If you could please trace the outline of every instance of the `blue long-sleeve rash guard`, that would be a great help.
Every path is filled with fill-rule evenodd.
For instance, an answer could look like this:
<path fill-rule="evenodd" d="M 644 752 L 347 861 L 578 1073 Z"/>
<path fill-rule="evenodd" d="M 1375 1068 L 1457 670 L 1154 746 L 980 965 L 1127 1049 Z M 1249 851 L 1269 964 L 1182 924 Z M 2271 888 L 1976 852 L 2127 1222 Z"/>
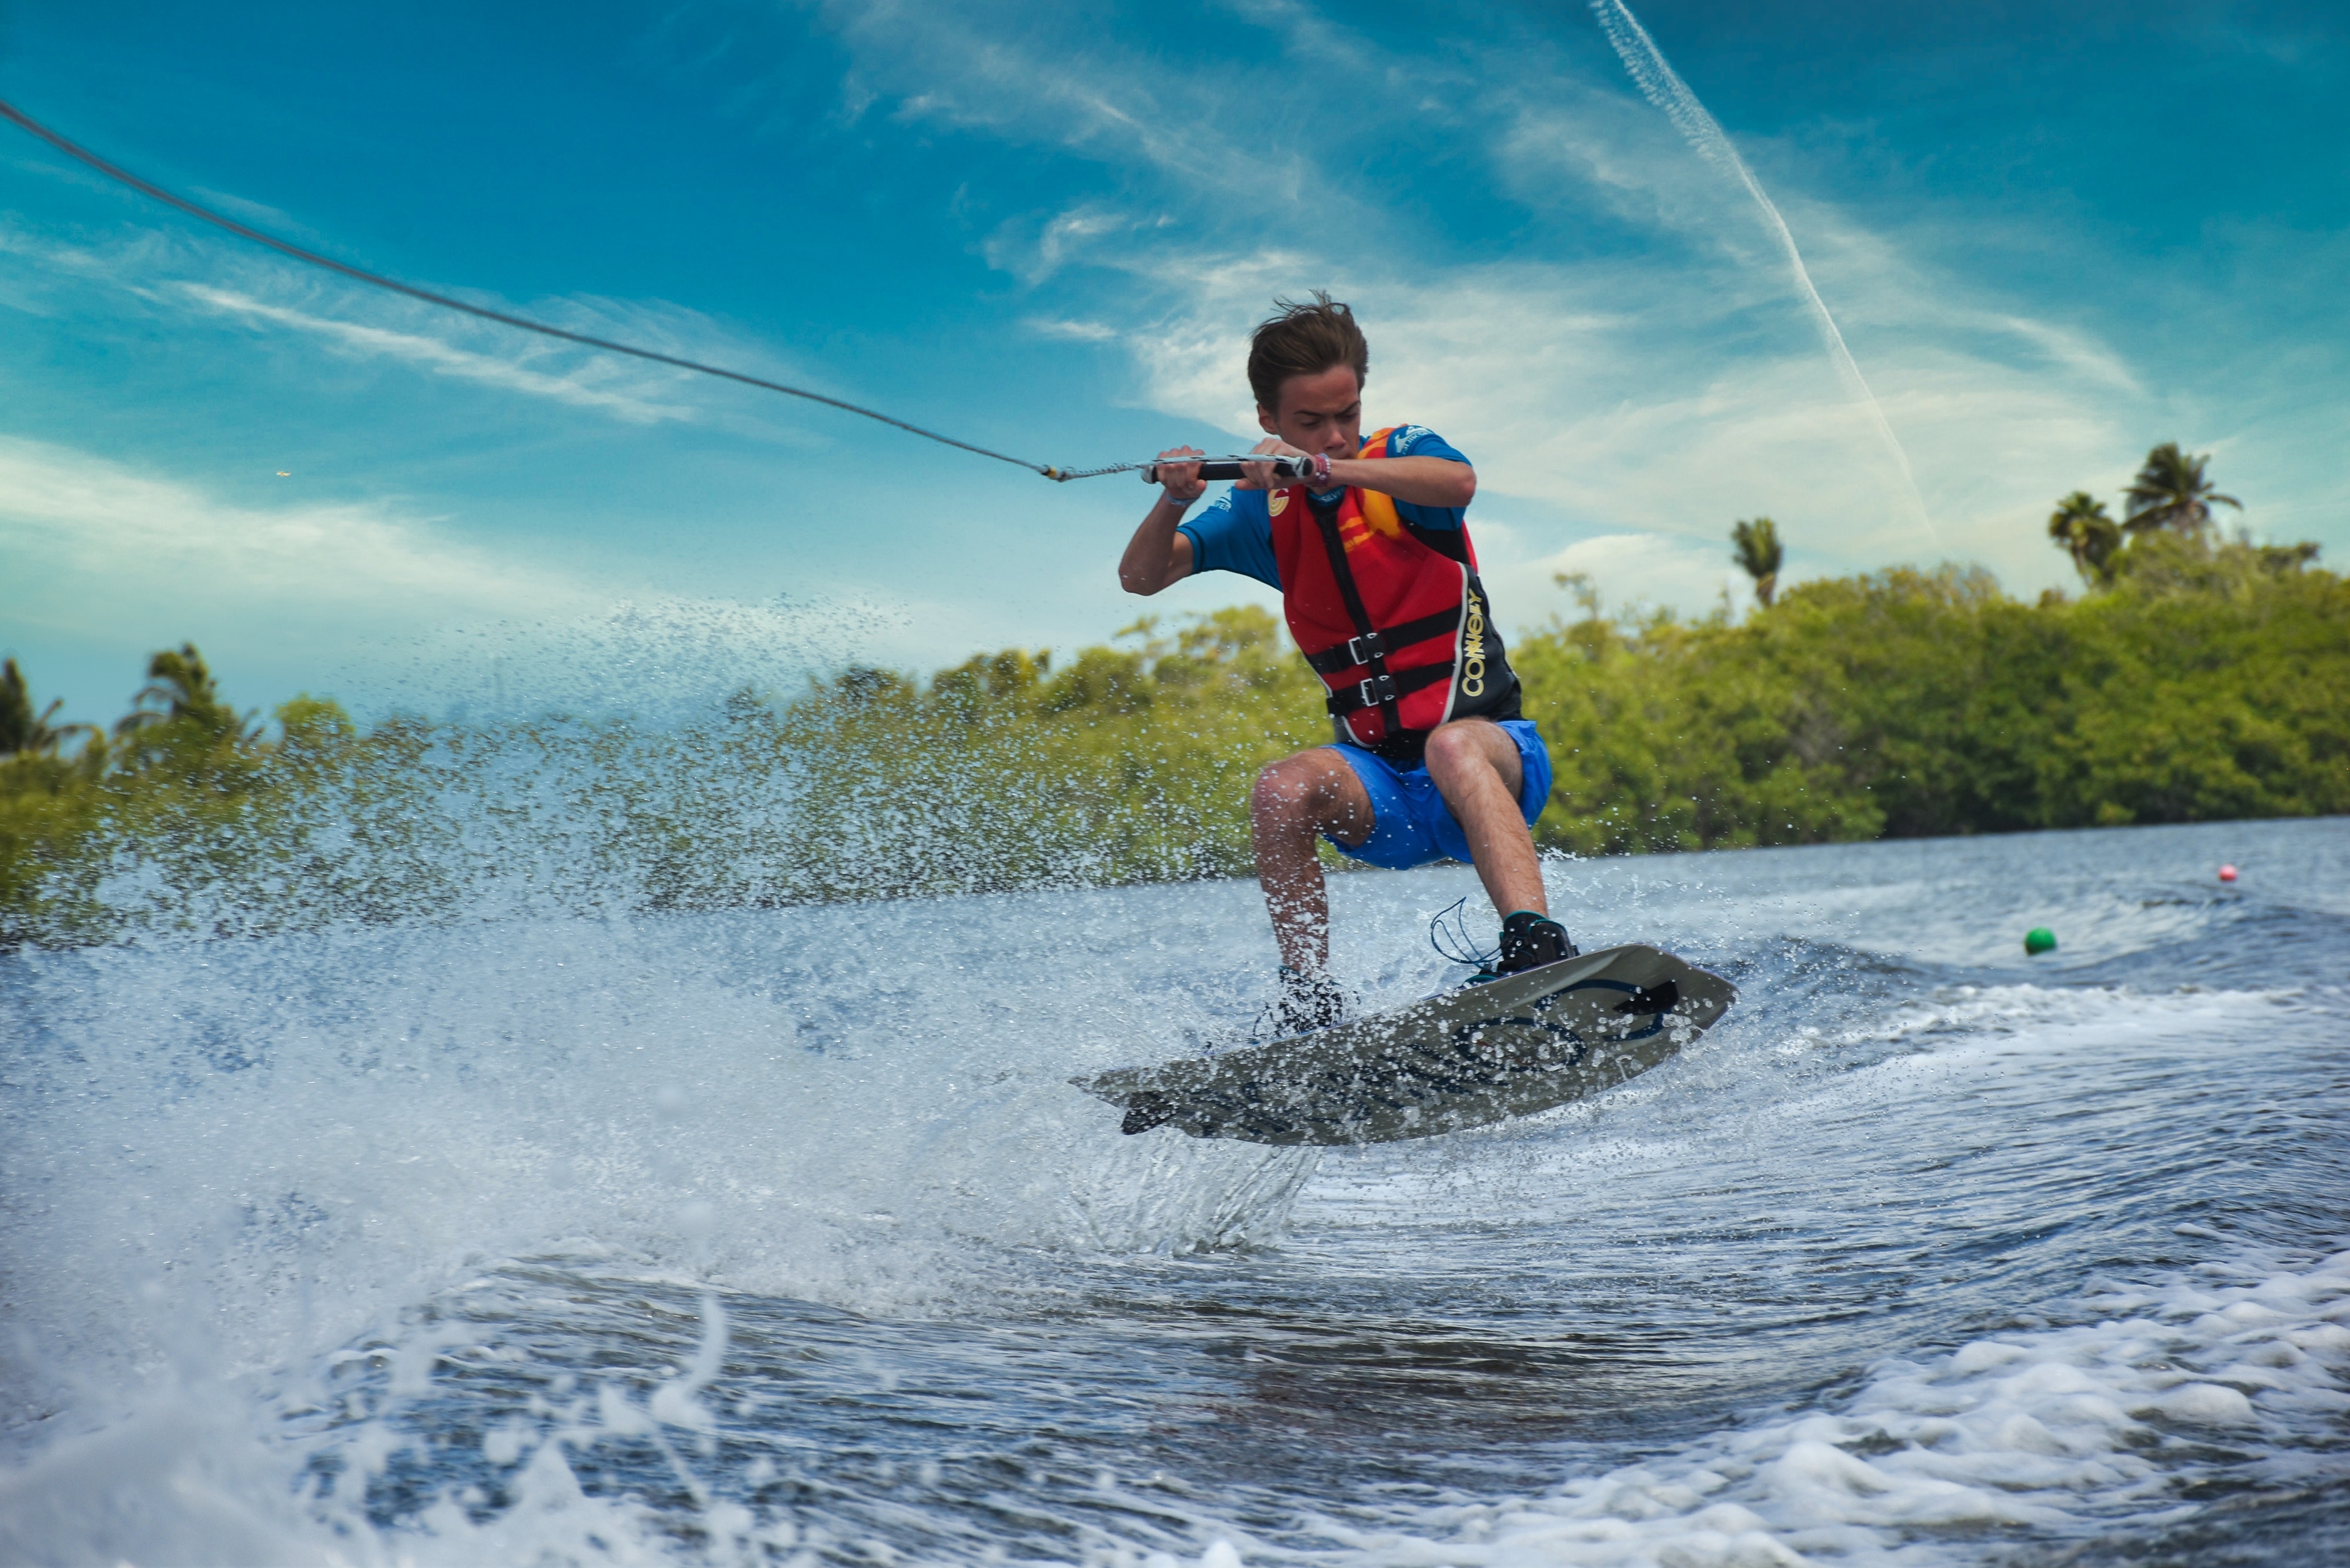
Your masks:
<path fill-rule="evenodd" d="M 1233 489 L 1219 496 L 1197 515 L 1179 524 L 1179 531 L 1191 541 L 1194 573 L 1220 570 L 1234 572 L 1282 589 L 1273 543 L 1267 491 Z M 1406 425 L 1395 429 L 1388 442 L 1388 456 L 1431 456 L 1466 463 L 1468 460 L 1436 433 L 1423 427 Z M 1461 528 L 1466 509 L 1427 506 L 1396 501 L 1398 514 L 1408 523 L 1436 531 Z"/>

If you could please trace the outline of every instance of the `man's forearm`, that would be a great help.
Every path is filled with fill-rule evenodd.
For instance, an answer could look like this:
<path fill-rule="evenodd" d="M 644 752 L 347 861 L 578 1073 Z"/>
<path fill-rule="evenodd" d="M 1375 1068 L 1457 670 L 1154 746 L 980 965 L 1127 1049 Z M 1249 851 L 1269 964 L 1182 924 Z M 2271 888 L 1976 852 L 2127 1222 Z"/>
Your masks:
<path fill-rule="evenodd" d="M 1350 486 L 1377 491 L 1410 504 L 1451 508 L 1467 506 L 1476 492 L 1475 471 L 1467 463 L 1429 455 L 1382 459 L 1333 459 L 1328 466 L 1332 479 Z"/>
<path fill-rule="evenodd" d="M 1174 547 L 1177 528 L 1190 504 L 1174 502 L 1163 493 L 1138 528 L 1119 563 L 1120 586 L 1129 593 L 1145 596 L 1157 594 L 1173 580 Z"/>

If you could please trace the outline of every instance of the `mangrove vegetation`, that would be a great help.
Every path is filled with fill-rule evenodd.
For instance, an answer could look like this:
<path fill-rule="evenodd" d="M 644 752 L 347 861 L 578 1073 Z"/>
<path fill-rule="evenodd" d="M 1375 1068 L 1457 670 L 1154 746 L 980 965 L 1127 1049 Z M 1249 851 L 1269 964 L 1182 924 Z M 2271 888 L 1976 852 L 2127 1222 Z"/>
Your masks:
<path fill-rule="evenodd" d="M 130 711 L 109 729 L 63 722 L 10 660 L 0 691 L 0 941 L 74 942 L 154 930 L 245 931 L 504 910 L 740 908 L 914 894 L 1245 875 L 1251 865 L 1244 802 L 1262 764 L 1328 737 L 1317 684 L 1270 614 L 1238 607 L 1136 627 L 1074 655 L 1007 649 L 922 678 L 854 668 L 783 695 L 743 691 L 697 723 L 660 728 L 613 719 L 471 724 L 404 716 L 362 729 L 332 701 L 296 697 L 265 724 L 230 706 L 196 648 L 157 652 Z M 2220 538 L 2203 460 L 2157 447 L 2116 521 L 2083 493 L 2057 503 L 2049 535 L 2079 568 L 2085 592 L 2017 601 L 1979 568 L 1904 569 L 1784 586 L 1776 525 L 1740 524 L 1733 544 L 1762 601 L 1744 616 L 1611 612 L 1591 583 L 1562 578 L 1562 610 L 1510 645 L 1557 771 L 1536 835 L 1545 847 L 1589 855 L 2350 812 L 2350 581 L 2314 565 L 2315 549 Z"/>

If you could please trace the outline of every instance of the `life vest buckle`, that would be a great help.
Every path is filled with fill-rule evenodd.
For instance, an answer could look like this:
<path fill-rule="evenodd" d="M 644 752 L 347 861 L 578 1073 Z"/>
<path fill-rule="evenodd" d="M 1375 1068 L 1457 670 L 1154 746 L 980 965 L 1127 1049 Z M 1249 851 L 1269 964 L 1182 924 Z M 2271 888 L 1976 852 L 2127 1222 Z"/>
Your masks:
<path fill-rule="evenodd" d="M 1349 664 L 1356 666 L 1367 666 L 1376 658 L 1383 657 L 1388 651 L 1384 638 L 1378 630 L 1373 630 L 1348 639 L 1346 646 Z"/>
<path fill-rule="evenodd" d="M 1357 696 L 1359 707 L 1367 709 L 1399 700 L 1399 694 L 1393 675 L 1382 672 L 1357 683 Z"/>

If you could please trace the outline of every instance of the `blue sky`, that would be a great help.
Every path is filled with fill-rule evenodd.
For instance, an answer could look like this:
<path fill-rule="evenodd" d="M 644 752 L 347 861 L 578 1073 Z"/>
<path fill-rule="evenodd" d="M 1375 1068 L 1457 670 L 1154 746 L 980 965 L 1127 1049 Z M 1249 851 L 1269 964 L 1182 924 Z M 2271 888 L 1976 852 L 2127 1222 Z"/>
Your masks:
<path fill-rule="evenodd" d="M 1921 517 L 1890 450 L 1837 372 L 1754 202 L 1641 94 L 1586 6 L 874 5 L 152 6 L 83 0 L 0 7 L 0 97 L 149 177 L 334 255 L 499 306 L 814 387 L 1039 461 L 1087 466 L 1253 434 L 1241 369 L 1246 332 L 1274 295 L 1326 286 L 1355 304 L 1373 341 L 1370 419 L 1435 426 L 1480 465 L 1473 525 L 1505 626 L 1565 607 L 1552 574 L 1586 570 L 1609 597 L 1702 610 L 1742 588 L 1726 557 L 1733 519 L 1773 514 L 1797 577 L 1950 558 L 1985 563 L 2017 594 L 2065 582 L 2043 518 L 2067 490 L 2113 494 L 2156 441 L 2205 451 L 2255 534 L 2350 552 L 2350 17 L 2339 5 L 1635 4 L 1639 19 L 1775 202 L 1914 472 Z M 243 705 L 329 691 L 366 713 L 563 704 L 652 711 L 851 660 L 926 669 L 1003 644 L 1069 649 L 1136 617 L 1266 597 L 1237 577 L 1199 578 L 1145 606 L 1116 591 L 1113 563 L 1148 494 L 1131 477 L 1060 485 L 796 401 L 562 347 L 346 284 L 166 213 L 0 126 L 0 644 L 84 719 L 119 712 L 150 649 L 195 639 Z"/>

